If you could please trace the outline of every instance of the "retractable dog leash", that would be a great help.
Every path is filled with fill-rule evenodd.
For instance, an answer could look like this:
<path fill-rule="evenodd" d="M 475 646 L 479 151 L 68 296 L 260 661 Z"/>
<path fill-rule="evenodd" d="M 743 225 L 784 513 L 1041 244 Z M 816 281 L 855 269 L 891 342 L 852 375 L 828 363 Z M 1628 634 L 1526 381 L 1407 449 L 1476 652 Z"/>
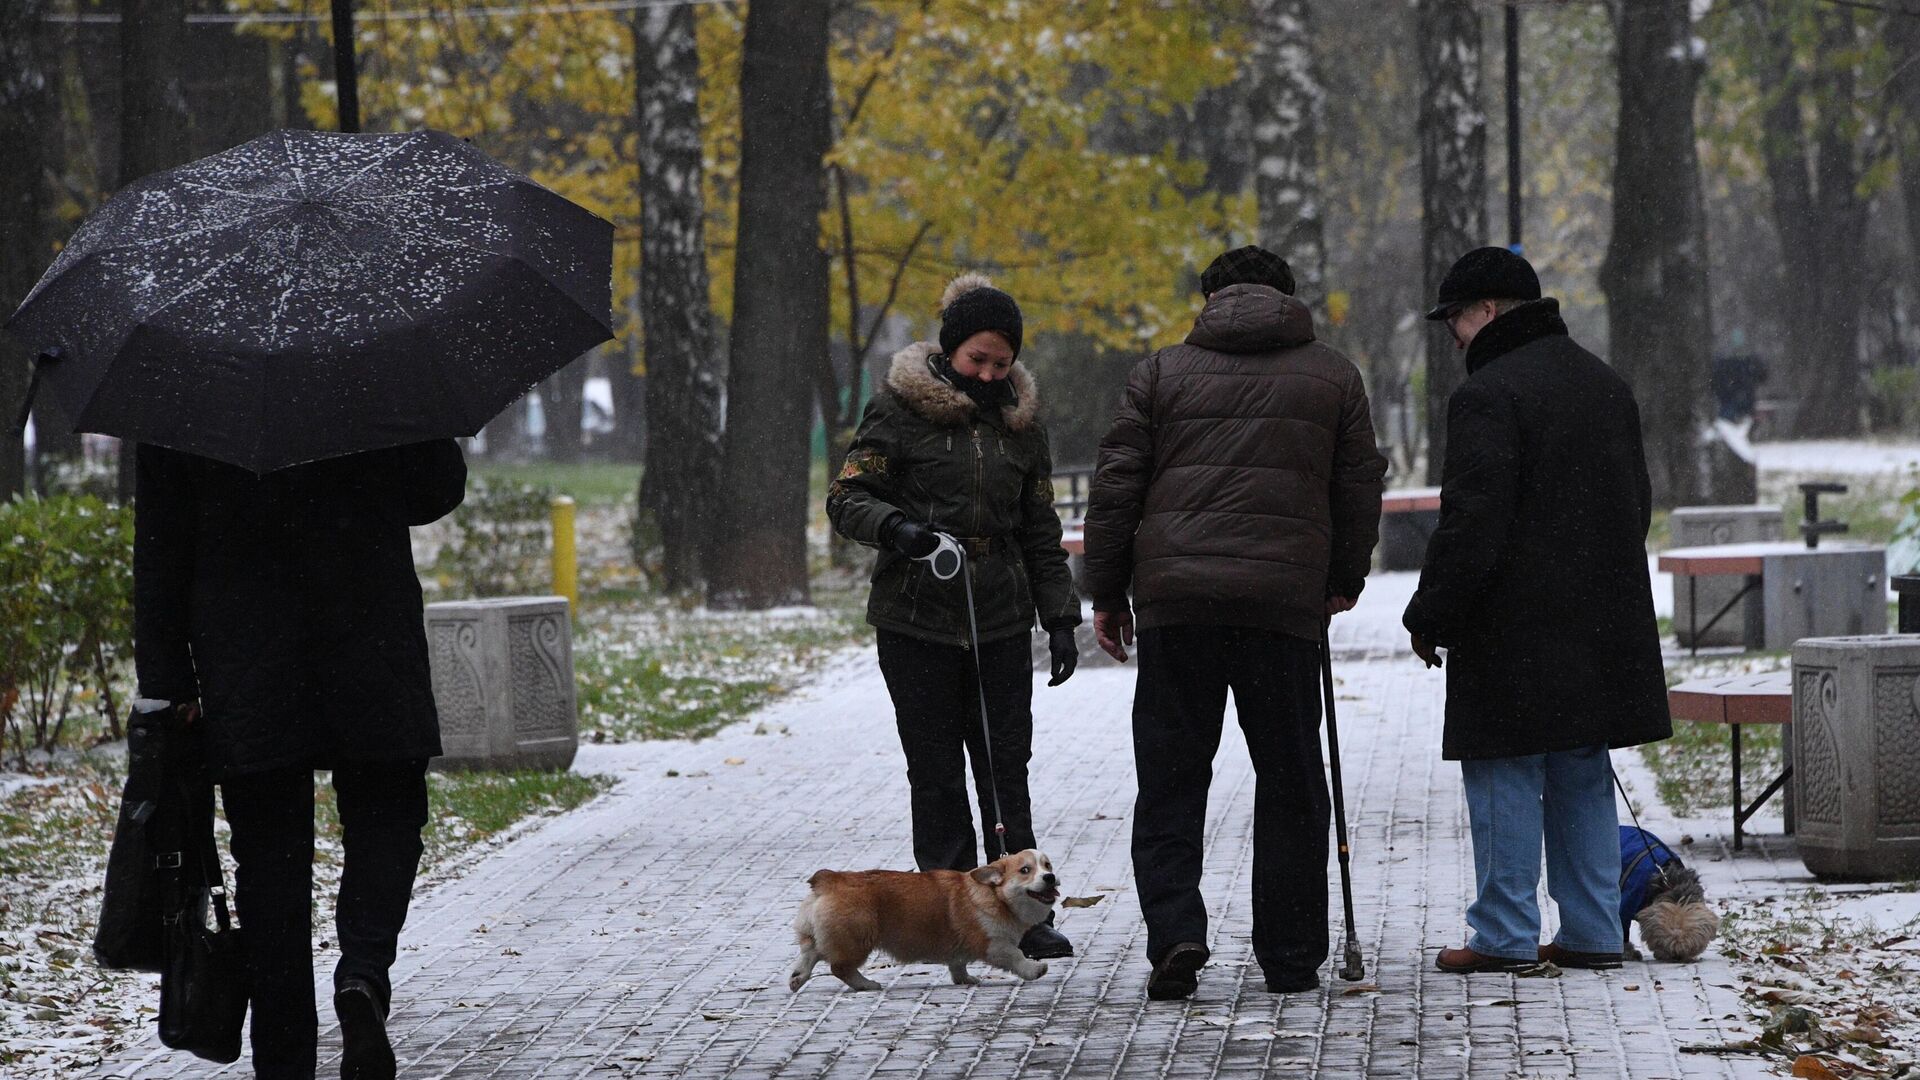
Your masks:
<path fill-rule="evenodd" d="M 1655 869 L 1655 876 L 1663 882 L 1667 881 L 1667 866 L 1674 862 L 1680 862 L 1678 855 L 1661 839 L 1643 828 L 1640 824 L 1631 799 L 1618 775 L 1617 771 L 1613 770 L 1609 759 L 1609 771 L 1616 787 L 1628 809 L 1635 829 L 1642 839 L 1642 859 L 1650 854 L 1656 845 L 1668 855 L 1669 863 L 1659 863 Z M 1621 875 L 1624 882 L 1631 870 L 1623 870 Z"/>
<path fill-rule="evenodd" d="M 928 563 L 930 570 L 938 580 L 947 581 L 958 575 L 961 579 L 966 602 L 970 639 L 982 733 L 983 759 L 995 818 L 991 830 L 995 838 L 994 847 L 998 852 L 997 858 L 1007 856 L 1005 837 L 1006 832 L 992 759 L 990 723 L 985 695 L 970 565 L 965 551 L 954 538 L 944 533 L 939 533 L 939 546 L 919 560 Z"/>
<path fill-rule="evenodd" d="M 1356 939 L 1348 831 L 1344 810 L 1344 797 L 1335 706 L 1336 695 L 1333 677 L 1330 640 L 1327 628 L 1323 626 L 1320 654 L 1332 785 L 1332 796 L 1337 832 L 1337 852 L 1343 896 L 1346 939 L 1342 965 L 1338 973 L 1343 980 L 1358 982 L 1364 977 L 1363 958 Z"/>

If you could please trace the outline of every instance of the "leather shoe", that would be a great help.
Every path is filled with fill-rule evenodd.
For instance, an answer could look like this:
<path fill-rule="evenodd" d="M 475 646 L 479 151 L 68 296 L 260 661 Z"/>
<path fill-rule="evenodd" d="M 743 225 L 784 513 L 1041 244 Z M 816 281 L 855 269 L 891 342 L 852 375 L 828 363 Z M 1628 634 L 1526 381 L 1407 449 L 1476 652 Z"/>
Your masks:
<path fill-rule="evenodd" d="M 1173 945 L 1154 967 L 1147 986 L 1148 995 L 1151 1000 L 1174 1000 L 1188 998 L 1197 989 L 1197 974 L 1211 956 L 1206 946 L 1195 942 L 1183 942 Z"/>
<path fill-rule="evenodd" d="M 1622 968 L 1622 955 L 1617 953 L 1600 953 L 1584 952 L 1566 949 L 1556 943 L 1549 943 L 1539 947 L 1538 958 L 1541 962 L 1550 962 L 1561 968 L 1574 969 L 1610 970 Z"/>
<path fill-rule="evenodd" d="M 1533 966 L 1537 961 L 1490 956 L 1479 953 L 1467 947 L 1442 949 L 1436 957 L 1436 966 L 1443 972 L 1462 974 L 1485 972 L 1512 972 Z"/>
<path fill-rule="evenodd" d="M 340 1021 L 343 1048 L 341 1080 L 395 1080 L 397 1064 L 386 1030 L 387 1007 L 382 1003 L 376 990 L 363 979 L 347 979 L 338 987 L 334 996 L 334 1006 Z"/>
<path fill-rule="evenodd" d="M 1031 927 L 1024 935 L 1019 946 L 1026 958 L 1038 960 L 1070 957 L 1075 954 L 1070 940 L 1048 923 L 1042 922 Z"/>
<path fill-rule="evenodd" d="M 1266 988 L 1268 992 L 1278 994 L 1308 992 L 1318 989 L 1319 981 L 1315 970 L 1293 971 L 1272 970 L 1267 972 L 1265 976 Z"/>

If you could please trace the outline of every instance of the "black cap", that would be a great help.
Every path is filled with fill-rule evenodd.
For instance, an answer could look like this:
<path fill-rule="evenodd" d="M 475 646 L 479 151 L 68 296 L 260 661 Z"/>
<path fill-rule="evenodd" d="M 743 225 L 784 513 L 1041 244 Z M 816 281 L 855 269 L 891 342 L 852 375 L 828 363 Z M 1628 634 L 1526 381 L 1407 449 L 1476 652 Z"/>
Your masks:
<path fill-rule="evenodd" d="M 1234 284 L 1255 284 L 1268 286 L 1290 296 L 1296 289 L 1294 274 L 1283 257 L 1260 247 L 1250 245 L 1228 251 L 1215 258 L 1201 274 L 1201 291 L 1208 296 Z"/>
<path fill-rule="evenodd" d="M 1455 262 L 1441 283 L 1436 304 L 1424 315 L 1427 320 L 1439 320 L 1447 318 L 1460 307 L 1473 302 L 1486 299 L 1537 300 L 1542 296 L 1538 275 L 1525 258 L 1505 248 L 1488 246 L 1470 251 Z"/>
<path fill-rule="evenodd" d="M 1019 306 L 1011 295 L 992 286 L 986 277 L 976 274 L 963 274 L 949 284 L 942 298 L 939 344 L 942 352 L 950 355 L 973 334 L 988 330 L 996 331 L 1006 338 L 1016 358 L 1022 346 L 1023 320 Z"/>

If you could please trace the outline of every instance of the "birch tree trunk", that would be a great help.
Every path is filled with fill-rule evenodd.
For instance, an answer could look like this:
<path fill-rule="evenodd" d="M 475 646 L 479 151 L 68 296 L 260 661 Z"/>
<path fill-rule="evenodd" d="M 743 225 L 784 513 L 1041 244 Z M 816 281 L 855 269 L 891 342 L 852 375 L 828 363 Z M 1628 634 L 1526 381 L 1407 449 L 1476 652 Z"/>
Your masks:
<path fill-rule="evenodd" d="M 1633 389 L 1639 406 L 1655 505 L 1665 507 L 1693 504 L 1712 497 L 1703 474 L 1702 432 L 1708 428 L 1712 337 L 1705 216 L 1695 138 L 1694 103 L 1703 60 L 1695 51 L 1688 0 L 1649 0 L 1622 5 L 1615 21 L 1619 108 L 1612 202 L 1612 235 L 1599 279 L 1607 297 L 1611 362 Z"/>
<path fill-rule="evenodd" d="M 120 34 L 121 76 L 120 155 L 117 187 L 123 188 L 146 175 L 182 164 L 190 157 L 192 122 L 180 68 L 187 47 L 186 0 L 122 0 Z M 120 449 L 118 491 L 123 502 L 133 498 L 134 457 L 132 444 L 123 442 Z"/>
<path fill-rule="evenodd" d="M 642 533 L 659 543 L 661 585 L 671 593 L 698 589 L 702 583 L 702 553 L 709 541 L 709 521 L 720 485 L 723 380 L 717 359 L 704 234 L 704 175 L 695 7 L 643 7 L 634 18 L 642 223 L 642 252 L 639 288 L 647 379 L 645 399 L 646 441 L 640 499 Z"/>
<path fill-rule="evenodd" d="M 51 199 L 46 181 L 50 152 L 58 146 L 52 135 L 56 101 L 55 72 L 41 19 L 48 6 L 45 0 L 15 0 L 0 6 L 0 145 L 8 148 L 0 157 L 0 319 L 10 316 L 31 289 L 52 257 L 47 229 Z M 0 458 L 0 503 L 26 490 L 26 468 L 23 439 L 14 424 L 25 397 L 30 375 L 28 354 L 10 335 L 0 335 Z"/>
<path fill-rule="evenodd" d="M 1471 0 L 1418 0 L 1417 10 L 1421 76 L 1418 130 L 1421 148 L 1422 248 L 1426 300 L 1430 304 L 1451 264 L 1468 251 L 1483 244 L 1487 233 L 1486 122 L 1482 99 L 1483 34 L 1479 16 Z M 1445 457 L 1447 400 L 1465 377 L 1465 367 L 1446 326 L 1432 322 L 1426 332 L 1426 409 L 1428 438 L 1427 483 L 1438 485 Z"/>
<path fill-rule="evenodd" d="M 1286 259 L 1295 274 L 1298 297 L 1313 308 L 1324 302 L 1326 260 L 1317 140 L 1325 93 L 1317 76 L 1307 0 L 1254 0 L 1252 7 L 1252 43 L 1248 89 L 1260 244 Z"/>
<path fill-rule="evenodd" d="M 709 550 L 708 603 L 721 609 L 755 609 L 811 602 L 806 562 L 813 374 L 829 343 L 828 261 L 819 241 L 825 194 L 823 159 L 831 143 L 828 105 L 828 0 L 786 0 L 748 5 L 741 77 L 740 193 L 724 448 L 716 540 Z"/>

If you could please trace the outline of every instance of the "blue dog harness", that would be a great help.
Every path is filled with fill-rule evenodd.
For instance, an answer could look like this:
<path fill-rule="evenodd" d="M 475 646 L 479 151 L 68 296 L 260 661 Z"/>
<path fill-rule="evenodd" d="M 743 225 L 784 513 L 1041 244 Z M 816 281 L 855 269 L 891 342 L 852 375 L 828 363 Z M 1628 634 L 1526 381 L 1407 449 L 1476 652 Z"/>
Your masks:
<path fill-rule="evenodd" d="M 1634 917 L 1645 905 L 1664 867 L 1670 863 L 1680 863 L 1678 856 L 1655 836 L 1636 826 L 1621 825 L 1618 830 L 1621 850 L 1620 913 L 1624 937 Z"/>

